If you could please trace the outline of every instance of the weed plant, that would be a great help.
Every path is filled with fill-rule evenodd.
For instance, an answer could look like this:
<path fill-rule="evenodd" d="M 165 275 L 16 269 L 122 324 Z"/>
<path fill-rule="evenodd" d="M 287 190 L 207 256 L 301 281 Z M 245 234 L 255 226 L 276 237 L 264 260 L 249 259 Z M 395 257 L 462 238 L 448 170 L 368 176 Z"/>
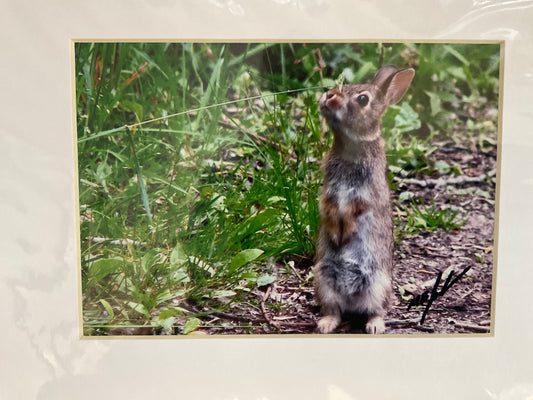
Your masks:
<path fill-rule="evenodd" d="M 431 139 L 451 128 L 450 114 L 457 108 L 480 100 L 495 101 L 498 85 L 499 45 L 374 44 L 176 43 L 75 43 L 75 65 L 83 323 L 85 335 L 108 334 L 112 328 L 146 326 L 169 332 L 177 325 L 183 334 L 198 329 L 204 314 L 226 309 L 233 303 L 240 301 L 257 285 L 272 283 L 277 277 L 269 273 L 271 264 L 295 259 L 313 260 L 318 224 L 318 195 L 321 181 L 320 162 L 333 140 L 324 128 L 317 107 L 317 98 L 341 76 L 346 83 L 368 80 L 383 63 L 417 67 L 417 82 L 401 104 L 389 108 L 384 120 L 391 174 L 431 174 L 439 169 L 427 158 L 433 150 Z M 431 209 L 414 205 L 405 214 L 415 219 L 430 214 Z M 455 216 L 442 215 L 430 227 L 451 224 Z M 413 222 L 411 233 L 429 228 Z"/>

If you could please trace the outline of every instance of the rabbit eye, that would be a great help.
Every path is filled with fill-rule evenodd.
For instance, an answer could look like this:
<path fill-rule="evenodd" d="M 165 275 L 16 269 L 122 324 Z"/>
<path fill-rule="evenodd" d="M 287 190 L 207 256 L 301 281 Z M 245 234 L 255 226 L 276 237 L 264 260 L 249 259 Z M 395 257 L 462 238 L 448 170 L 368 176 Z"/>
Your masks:
<path fill-rule="evenodd" d="M 357 100 L 358 104 L 362 107 L 366 106 L 369 102 L 369 98 L 367 95 L 363 94 L 362 94 L 358 96 L 356 100 Z"/>

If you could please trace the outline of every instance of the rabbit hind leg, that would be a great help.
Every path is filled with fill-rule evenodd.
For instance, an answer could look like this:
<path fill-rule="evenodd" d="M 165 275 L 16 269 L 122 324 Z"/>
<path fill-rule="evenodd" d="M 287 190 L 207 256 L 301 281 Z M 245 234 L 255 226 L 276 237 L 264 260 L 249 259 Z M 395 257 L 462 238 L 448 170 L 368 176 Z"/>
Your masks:
<path fill-rule="evenodd" d="M 323 261 L 318 262 L 314 269 L 315 281 L 315 292 L 318 302 L 321 306 L 321 312 L 322 316 L 317 323 L 317 332 L 326 334 L 332 332 L 337 328 L 341 321 L 343 299 L 339 294 L 336 286 L 338 272 L 335 262 L 321 260 Z"/>

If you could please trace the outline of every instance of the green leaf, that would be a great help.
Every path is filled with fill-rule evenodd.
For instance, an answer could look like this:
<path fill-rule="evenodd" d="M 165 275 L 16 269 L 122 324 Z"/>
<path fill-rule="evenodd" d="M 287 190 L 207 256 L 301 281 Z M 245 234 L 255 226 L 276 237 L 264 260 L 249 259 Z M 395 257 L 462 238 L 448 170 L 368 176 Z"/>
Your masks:
<path fill-rule="evenodd" d="M 259 249 L 248 249 L 242 251 L 235 256 L 234 256 L 229 265 L 229 270 L 230 274 L 234 272 L 239 268 L 248 263 L 256 259 L 265 252 Z"/>
<path fill-rule="evenodd" d="M 100 303 L 103 305 L 106 310 L 108 314 L 108 321 L 110 321 L 114 319 L 115 315 L 113 310 L 110 304 L 104 299 L 100 299 Z"/>
<path fill-rule="evenodd" d="M 236 295 L 236 292 L 231 290 L 214 290 L 210 295 L 209 297 L 212 298 L 230 298 Z"/>
<path fill-rule="evenodd" d="M 166 289 L 156 295 L 155 300 L 158 305 L 159 304 L 163 303 L 171 299 L 176 297 L 182 293 L 172 291 L 172 292 L 168 289 Z"/>
<path fill-rule="evenodd" d="M 321 86 L 325 88 L 326 90 L 331 88 L 335 87 L 335 83 L 336 84 L 335 80 L 329 78 L 325 78 L 321 80 Z"/>
<path fill-rule="evenodd" d="M 146 308 L 141 304 L 131 301 L 127 301 L 125 304 L 127 305 L 135 311 L 144 315 L 148 318 L 150 318 L 150 314 Z"/>
<path fill-rule="evenodd" d="M 257 280 L 257 287 L 266 286 L 276 281 L 276 277 L 271 275 L 261 275 Z"/>
<path fill-rule="evenodd" d="M 185 253 L 181 244 L 181 243 L 178 242 L 172 251 L 170 255 L 170 263 L 172 267 L 175 267 L 181 265 L 187 261 L 188 257 Z"/>
<path fill-rule="evenodd" d="M 404 191 L 400 193 L 399 197 L 399 201 L 405 201 L 411 199 L 415 196 L 413 192 L 408 191 Z"/>
<path fill-rule="evenodd" d="M 159 315 L 159 320 L 165 320 L 169 318 L 179 316 L 184 314 L 183 309 L 177 308 L 172 308 L 174 309 L 169 309 L 161 311 Z"/>
<path fill-rule="evenodd" d="M 142 201 L 148 218 L 151 223 L 152 221 L 152 217 L 150 209 L 149 201 L 142 173 L 142 169 L 136 154 L 135 148 L 135 144 L 134 144 L 132 135 L 129 130 L 127 132 L 130 143 L 133 159 L 136 169 L 139 187 L 141 194 Z"/>
<path fill-rule="evenodd" d="M 398 116 L 401 111 L 401 110 L 400 106 L 396 105 L 392 105 L 388 107 L 382 120 L 382 124 L 385 131 L 389 131 L 393 129 L 396 124 L 396 120 L 397 114 Z"/>
<path fill-rule="evenodd" d="M 201 322 L 198 318 L 193 318 L 189 320 L 188 320 L 184 326 L 182 330 L 182 334 L 186 335 L 192 332 L 198 328 L 200 326 Z"/>
<path fill-rule="evenodd" d="M 449 174 L 451 170 L 451 168 L 449 164 L 447 162 L 439 160 L 435 162 L 435 168 L 442 174 Z"/>
<path fill-rule="evenodd" d="M 164 319 L 160 319 L 157 321 L 159 326 L 161 327 L 164 332 L 172 332 L 172 329 L 176 319 L 175 317 L 171 317 Z"/>
<path fill-rule="evenodd" d="M 161 257 L 159 249 L 151 249 L 142 257 L 141 262 L 141 266 L 144 272 L 146 273 L 159 261 Z"/>
<path fill-rule="evenodd" d="M 418 113 L 405 101 L 401 103 L 399 113 L 395 117 L 394 121 L 395 123 L 394 128 L 401 133 L 413 131 L 421 127 L 421 122 Z"/>
<path fill-rule="evenodd" d="M 435 93 L 429 91 L 425 91 L 426 95 L 430 98 L 431 115 L 434 116 L 442 110 L 441 103 L 441 99 L 439 95 Z"/>
<path fill-rule="evenodd" d="M 466 66 L 470 65 L 470 63 L 467 58 L 462 55 L 454 46 L 448 45 L 444 45 L 444 49 L 455 57 L 462 63 Z"/>
<path fill-rule="evenodd" d="M 221 70 L 224 63 L 224 58 L 220 58 L 215 65 L 205 92 L 202 97 L 196 120 L 194 122 L 193 131 L 197 131 L 204 114 L 207 106 L 212 100 L 212 96 L 214 88 L 218 87 L 218 83 L 220 79 L 221 75 Z"/>
<path fill-rule="evenodd" d="M 257 273 L 252 271 L 249 271 L 245 272 L 240 275 L 240 279 L 244 279 L 250 282 L 256 282 L 258 278 Z"/>
<path fill-rule="evenodd" d="M 424 218 L 417 216 L 414 219 L 414 224 L 416 227 L 427 228 L 427 222 Z"/>
<path fill-rule="evenodd" d="M 143 107 L 141 104 L 131 101 L 127 100 L 123 100 L 120 102 L 120 106 L 126 111 L 134 113 L 138 122 L 144 121 L 143 120 Z"/>
<path fill-rule="evenodd" d="M 267 199 L 267 203 L 270 205 L 278 203 L 287 200 L 283 197 L 279 196 L 273 196 Z"/>
<path fill-rule="evenodd" d="M 110 274 L 119 272 L 121 268 L 125 263 L 125 259 L 118 257 L 113 258 L 101 259 L 96 261 L 90 265 L 89 270 L 89 278 L 98 281 L 100 281 Z"/>
<path fill-rule="evenodd" d="M 406 301 L 410 300 L 413 296 L 411 295 L 406 295 L 406 291 L 405 290 L 402 286 L 398 286 L 398 290 L 402 299 Z"/>
<path fill-rule="evenodd" d="M 260 230 L 265 229 L 269 227 L 278 223 L 279 211 L 275 209 L 271 208 L 266 210 L 263 212 L 253 216 L 240 225 L 240 230 L 238 231 L 236 241 L 241 241 L 239 240 L 257 232 Z"/>

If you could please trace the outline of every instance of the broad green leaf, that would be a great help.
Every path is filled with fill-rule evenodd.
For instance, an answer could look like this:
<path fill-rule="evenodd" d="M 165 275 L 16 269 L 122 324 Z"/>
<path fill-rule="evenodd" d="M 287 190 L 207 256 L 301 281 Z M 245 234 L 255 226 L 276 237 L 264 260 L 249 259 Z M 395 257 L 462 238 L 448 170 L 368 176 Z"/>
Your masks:
<path fill-rule="evenodd" d="M 399 197 L 399 201 L 405 201 L 413 198 L 414 197 L 414 193 L 409 191 L 404 191 L 400 193 Z"/>
<path fill-rule="evenodd" d="M 324 88 L 329 89 L 335 87 L 335 80 L 328 78 L 324 78 L 323 80 L 322 78 L 321 84 Z"/>
<path fill-rule="evenodd" d="M 164 320 L 173 317 L 184 315 L 185 310 L 181 308 L 177 307 L 175 308 L 169 309 L 161 311 L 160 315 L 159 313 L 159 318 L 160 320 Z"/>
<path fill-rule="evenodd" d="M 184 326 L 182 332 L 182 334 L 187 335 L 195 330 L 200 326 L 201 322 L 198 318 L 192 318 L 188 320 Z"/>
<path fill-rule="evenodd" d="M 248 249 L 242 251 L 235 256 L 234 256 L 229 265 L 229 272 L 232 273 L 239 268 L 248 263 L 258 258 L 265 251 L 258 249 Z"/>
<path fill-rule="evenodd" d="M 396 123 L 396 119 L 397 115 L 401 112 L 401 110 L 400 106 L 396 105 L 392 105 L 387 108 L 387 109 L 384 116 L 383 115 L 382 123 L 384 130 L 387 131 L 391 130 L 395 127 Z"/>
<path fill-rule="evenodd" d="M 276 277 L 271 275 L 261 275 L 257 280 L 257 286 L 259 287 L 268 285 L 276 281 Z"/>
<path fill-rule="evenodd" d="M 170 263 L 172 267 L 175 267 L 181 265 L 187 261 L 188 257 L 185 253 L 181 244 L 181 243 L 178 242 L 172 251 L 170 255 Z"/>
<path fill-rule="evenodd" d="M 186 283 L 190 282 L 190 278 L 188 274 L 184 269 L 185 268 L 180 268 L 172 273 L 171 276 L 175 283 Z"/>
<path fill-rule="evenodd" d="M 146 308 L 141 304 L 131 301 L 127 301 L 125 304 L 127 305 L 135 311 L 144 315 L 148 318 L 150 318 L 150 314 Z"/>
<path fill-rule="evenodd" d="M 451 168 L 449 164 L 447 162 L 439 160 L 435 162 L 435 168 L 442 174 L 449 174 L 451 170 Z"/>
<path fill-rule="evenodd" d="M 398 105 L 389 106 L 382 120 L 384 130 L 393 134 L 395 134 L 413 131 L 420 128 L 421 124 L 418 113 L 410 106 L 408 102 L 405 101 Z"/>
<path fill-rule="evenodd" d="M 101 281 L 104 278 L 110 274 L 120 272 L 121 267 L 123 267 L 126 261 L 123 258 L 117 257 L 114 258 L 100 259 L 91 264 L 89 268 L 89 278 L 97 281 Z"/>
<path fill-rule="evenodd" d="M 171 332 L 176 319 L 175 317 L 171 317 L 164 319 L 160 319 L 158 324 L 162 329 L 163 331 L 167 332 Z"/>
<path fill-rule="evenodd" d="M 245 279 L 250 282 L 256 282 L 258 278 L 258 276 L 256 272 L 248 271 L 246 272 L 245 272 L 240 275 L 240 279 Z"/>

